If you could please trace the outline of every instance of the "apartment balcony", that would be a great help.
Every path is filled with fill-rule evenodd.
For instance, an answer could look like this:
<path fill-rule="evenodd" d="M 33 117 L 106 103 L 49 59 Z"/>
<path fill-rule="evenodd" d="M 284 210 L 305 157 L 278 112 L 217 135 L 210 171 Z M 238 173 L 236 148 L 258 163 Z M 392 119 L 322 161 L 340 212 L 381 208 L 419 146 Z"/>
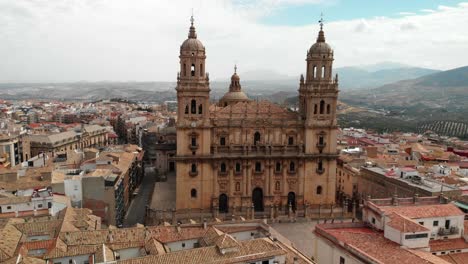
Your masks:
<path fill-rule="evenodd" d="M 317 168 L 316 171 L 318 174 L 323 174 L 325 171 L 325 169 L 321 168 Z"/>
<path fill-rule="evenodd" d="M 189 174 L 189 176 L 194 177 L 198 175 L 198 171 L 190 171 Z"/>
<path fill-rule="evenodd" d="M 448 229 L 444 228 L 445 227 L 440 227 L 438 233 L 439 236 L 444 236 L 458 234 L 459 232 L 459 228 L 455 226 L 453 226 Z"/>

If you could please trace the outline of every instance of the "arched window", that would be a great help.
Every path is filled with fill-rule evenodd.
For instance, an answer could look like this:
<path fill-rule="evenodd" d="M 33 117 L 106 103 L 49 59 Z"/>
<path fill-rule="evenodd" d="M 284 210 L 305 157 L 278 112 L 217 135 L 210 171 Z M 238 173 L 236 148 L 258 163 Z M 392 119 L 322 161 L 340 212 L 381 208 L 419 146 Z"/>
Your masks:
<path fill-rule="evenodd" d="M 320 77 L 325 78 L 326 70 L 325 66 L 322 66 L 322 73 L 321 71 L 322 75 L 322 76 Z"/>
<path fill-rule="evenodd" d="M 196 100 L 191 100 L 191 112 L 192 114 L 196 114 Z"/>
<path fill-rule="evenodd" d="M 197 145 L 197 138 L 193 136 L 191 138 L 191 146 L 196 147 Z"/>
<path fill-rule="evenodd" d="M 202 104 L 201 103 L 198 107 L 198 114 L 202 114 L 203 110 Z"/>
<path fill-rule="evenodd" d="M 237 181 L 235 185 L 235 189 L 238 193 L 240 190 L 240 183 L 238 182 Z"/>
<path fill-rule="evenodd" d="M 187 104 L 185 107 L 185 114 L 188 114 L 189 112 L 189 108 Z"/>
<path fill-rule="evenodd" d="M 226 164 L 225 163 L 221 163 L 220 169 L 222 173 L 226 172 Z"/>
<path fill-rule="evenodd" d="M 221 146 L 225 146 L 226 144 L 226 138 L 224 137 L 220 137 L 220 144 Z"/>
<path fill-rule="evenodd" d="M 318 171 L 323 171 L 323 161 L 321 160 L 319 160 L 318 165 L 318 169 L 317 167 Z"/>
<path fill-rule="evenodd" d="M 289 136 L 288 139 L 288 145 L 294 145 L 294 137 L 293 136 Z"/>
<path fill-rule="evenodd" d="M 280 183 L 281 182 L 277 181 L 275 183 L 275 190 L 278 191 L 280 190 Z"/>
<path fill-rule="evenodd" d="M 184 62 L 183 67 L 183 75 L 185 78 L 186 74 L 186 65 Z"/>
<path fill-rule="evenodd" d="M 235 171 L 238 172 L 242 171 L 241 170 L 241 164 L 240 163 L 236 163 L 235 167 Z"/>
<path fill-rule="evenodd" d="M 290 172 L 294 172 L 295 170 L 295 163 L 294 162 L 290 162 L 289 168 Z"/>
<path fill-rule="evenodd" d="M 280 162 L 276 162 L 275 169 L 276 172 L 280 172 L 281 170 L 281 163 Z"/>
<path fill-rule="evenodd" d="M 320 103 L 320 114 L 324 114 L 325 103 L 324 100 L 321 100 Z"/>
<path fill-rule="evenodd" d="M 192 173 L 196 173 L 197 171 L 197 165 L 196 164 L 192 164 L 191 167 L 191 171 Z"/>
<path fill-rule="evenodd" d="M 191 67 L 191 76 L 195 76 L 195 64 L 192 64 Z"/>
<path fill-rule="evenodd" d="M 320 146 L 323 146 L 324 144 L 324 137 L 325 136 L 321 135 L 320 134 L 319 139 L 318 141 L 320 142 L 318 142 Z"/>
<path fill-rule="evenodd" d="M 315 79 L 317 76 L 317 66 L 314 65 L 313 68 L 313 78 Z"/>
<path fill-rule="evenodd" d="M 316 103 L 314 106 L 314 114 L 317 114 L 317 108 L 318 108 Z"/>
<path fill-rule="evenodd" d="M 330 113 L 331 108 L 330 110 L 330 104 L 327 104 L 327 114 L 331 114 Z"/>
<path fill-rule="evenodd" d="M 257 141 L 259 143 L 261 139 L 261 136 L 259 132 L 257 132 L 259 131 L 255 132 L 254 137 L 254 145 L 257 145 Z"/>
<path fill-rule="evenodd" d="M 200 77 L 203 77 L 203 64 L 200 64 Z"/>
<path fill-rule="evenodd" d="M 322 193 L 322 186 L 317 186 L 316 190 L 316 194 L 319 195 L 323 194 Z"/>
<path fill-rule="evenodd" d="M 261 172 L 261 163 L 260 162 L 256 162 L 255 165 L 255 171 L 257 172 Z"/>
<path fill-rule="evenodd" d="M 191 198 L 196 198 L 197 196 L 197 190 L 195 189 L 191 189 Z"/>

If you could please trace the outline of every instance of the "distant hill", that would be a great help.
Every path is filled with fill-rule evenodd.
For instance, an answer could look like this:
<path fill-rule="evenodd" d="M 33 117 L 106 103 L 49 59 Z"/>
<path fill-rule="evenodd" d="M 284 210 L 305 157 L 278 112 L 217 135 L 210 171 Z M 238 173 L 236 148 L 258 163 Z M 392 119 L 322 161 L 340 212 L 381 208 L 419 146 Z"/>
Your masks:
<path fill-rule="evenodd" d="M 340 99 L 350 105 L 366 107 L 392 117 L 407 121 L 414 124 L 438 121 L 468 122 L 468 66 L 436 73 L 414 79 L 400 81 L 382 86 L 374 89 L 343 91 L 340 95 Z"/>
<path fill-rule="evenodd" d="M 342 90 L 346 90 L 365 89 L 374 88 L 402 80 L 412 79 L 436 73 L 441 71 L 415 67 L 410 67 L 387 69 L 383 69 L 375 71 L 368 71 L 361 67 L 344 67 L 334 70 L 339 74 L 340 88 Z"/>

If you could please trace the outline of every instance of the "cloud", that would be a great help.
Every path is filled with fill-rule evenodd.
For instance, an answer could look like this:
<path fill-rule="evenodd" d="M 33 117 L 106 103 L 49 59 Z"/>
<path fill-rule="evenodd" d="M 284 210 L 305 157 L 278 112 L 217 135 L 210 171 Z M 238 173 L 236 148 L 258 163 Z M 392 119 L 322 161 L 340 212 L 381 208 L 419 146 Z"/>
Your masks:
<path fill-rule="evenodd" d="M 418 29 L 418 25 L 416 23 L 412 22 L 405 22 L 400 25 L 400 29 L 404 31 L 410 30 L 414 30 Z"/>
<path fill-rule="evenodd" d="M 430 9 L 429 9 L 422 9 L 419 11 L 426 13 L 433 13 L 437 11 Z"/>
<path fill-rule="evenodd" d="M 397 14 L 404 16 L 416 15 L 416 13 L 410 12 L 400 12 Z"/>
<path fill-rule="evenodd" d="M 53 0 L 43 1 L 21 0 L 2 0 L 0 4 L 0 81 L 64 81 L 131 80 L 148 81 L 161 80 L 174 81 L 179 67 L 179 46 L 187 37 L 191 10 L 193 6 L 198 37 L 207 48 L 207 70 L 212 80 L 230 78 L 234 62 L 238 63 L 241 72 L 259 69 L 269 69 L 286 75 L 297 76 L 305 71 L 305 52 L 315 41 L 318 30 L 317 23 L 301 26 L 274 26 L 261 24 L 259 17 L 267 16 L 272 9 L 255 8 L 251 6 L 285 5 L 286 1 L 194 0 L 140 0 L 136 2 L 128 0 Z M 335 66 L 370 64 L 383 61 L 393 61 L 418 66 L 446 69 L 466 65 L 468 60 L 468 55 L 465 51 L 468 44 L 467 29 L 459 25 L 468 25 L 468 5 L 458 5 L 450 8 L 439 8 L 433 12 L 425 12 L 415 15 L 400 17 L 345 20 L 325 23 L 326 40 L 335 49 Z M 289 2 L 314 4 L 318 1 L 285 0 Z"/>
<path fill-rule="evenodd" d="M 367 21 L 368 20 L 362 19 L 361 19 L 354 28 L 354 31 L 357 32 L 363 32 L 369 30 L 371 27 Z"/>

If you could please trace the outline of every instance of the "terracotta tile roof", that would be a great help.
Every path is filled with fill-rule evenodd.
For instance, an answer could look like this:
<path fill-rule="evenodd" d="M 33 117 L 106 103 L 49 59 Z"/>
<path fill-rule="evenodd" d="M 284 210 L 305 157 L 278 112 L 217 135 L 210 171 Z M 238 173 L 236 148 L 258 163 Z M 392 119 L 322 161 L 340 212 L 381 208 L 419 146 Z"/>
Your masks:
<path fill-rule="evenodd" d="M 195 239 L 203 237 L 206 231 L 203 227 L 183 227 L 179 230 L 175 227 L 154 226 L 156 227 L 148 227 L 147 229 L 150 237 L 156 238 L 163 243 L 167 243 L 182 240 Z"/>
<path fill-rule="evenodd" d="M 464 264 L 468 263 L 468 252 L 463 253 L 451 254 L 446 255 L 442 255 L 439 257 L 450 263 L 455 264 Z"/>
<path fill-rule="evenodd" d="M 163 244 L 158 241 L 157 239 L 151 238 L 145 245 L 145 250 L 151 255 L 156 255 L 165 254 L 166 252 L 166 251 Z"/>
<path fill-rule="evenodd" d="M 430 247 L 432 252 L 439 251 L 453 250 L 462 249 L 468 249 L 468 243 L 462 238 L 455 238 L 457 239 L 437 240 L 432 240 L 428 243 Z"/>
<path fill-rule="evenodd" d="M 402 248 L 399 244 L 387 239 L 383 236 L 383 233 L 375 231 L 369 228 L 363 227 L 335 228 L 319 227 L 321 231 L 316 233 L 321 236 L 321 232 L 326 232 L 329 236 L 330 235 L 339 241 L 339 245 L 346 247 L 358 252 L 364 256 L 370 258 L 379 263 L 385 263 L 392 264 L 396 263 L 401 264 L 448 263 L 440 259 L 432 259 L 427 252 L 419 252 L 416 254 L 412 251 Z"/>
<path fill-rule="evenodd" d="M 63 221 L 61 220 L 48 220 L 50 221 L 30 222 L 14 224 L 16 228 L 20 231 L 25 235 L 30 236 L 38 235 L 49 234 L 52 238 L 57 236 L 58 234 Z"/>
<path fill-rule="evenodd" d="M 120 261 L 117 263 L 128 264 L 156 264 L 179 263 L 189 264 L 202 263 L 210 264 L 211 263 L 223 264 L 234 263 L 244 263 L 256 260 L 263 260 L 275 256 L 284 255 L 287 253 L 278 246 L 273 243 L 268 239 L 264 238 L 260 239 L 256 239 L 239 242 L 240 245 L 237 251 L 228 252 L 223 255 L 216 246 L 205 247 L 189 250 L 185 250 L 154 256 L 149 256 L 138 258 Z"/>
<path fill-rule="evenodd" d="M 110 249 L 104 244 L 100 245 L 102 246 L 99 246 L 96 252 L 95 256 L 95 260 L 97 263 L 109 261 L 114 261 L 115 259 L 113 251 Z"/>
<path fill-rule="evenodd" d="M 22 256 L 22 255 L 18 257 L 16 256 L 10 259 L 3 262 L 1 263 L 4 264 L 46 264 L 46 261 L 41 259 L 32 257 L 24 256 Z M 18 259 L 19 257 L 19 261 Z"/>
<path fill-rule="evenodd" d="M 427 218 L 435 217 L 458 216 L 465 214 L 457 207 L 454 204 L 450 203 L 448 204 L 444 204 L 422 205 L 398 206 L 380 206 L 379 209 L 383 210 L 386 215 L 388 215 L 394 212 L 404 216 L 412 219 Z"/>
<path fill-rule="evenodd" d="M 394 212 L 389 215 L 390 220 L 391 221 L 387 222 L 387 225 L 403 233 L 423 232 L 427 232 L 431 231 L 427 228 L 417 223 L 412 220 L 397 213 Z"/>
<path fill-rule="evenodd" d="M 6 205 L 15 204 L 26 203 L 31 201 L 31 197 L 29 196 L 19 196 L 3 193 L 5 194 L 0 194 L 0 205 Z"/>
<path fill-rule="evenodd" d="M 99 248 L 99 246 L 95 245 L 80 245 L 76 246 L 68 246 L 65 251 L 61 249 L 57 248 L 55 248 L 48 252 L 44 257 L 46 259 L 51 259 L 56 258 L 67 257 L 83 255 L 90 255 L 95 253 Z"/>
<path fill-rule="evenodd" d="M 14 255 L 22 236 L 22 234 L 16 227 L 11 224 L 7 224 L 0 232 L 0 263 L 3 261 L 8 259 L 14 256 Z"/>

